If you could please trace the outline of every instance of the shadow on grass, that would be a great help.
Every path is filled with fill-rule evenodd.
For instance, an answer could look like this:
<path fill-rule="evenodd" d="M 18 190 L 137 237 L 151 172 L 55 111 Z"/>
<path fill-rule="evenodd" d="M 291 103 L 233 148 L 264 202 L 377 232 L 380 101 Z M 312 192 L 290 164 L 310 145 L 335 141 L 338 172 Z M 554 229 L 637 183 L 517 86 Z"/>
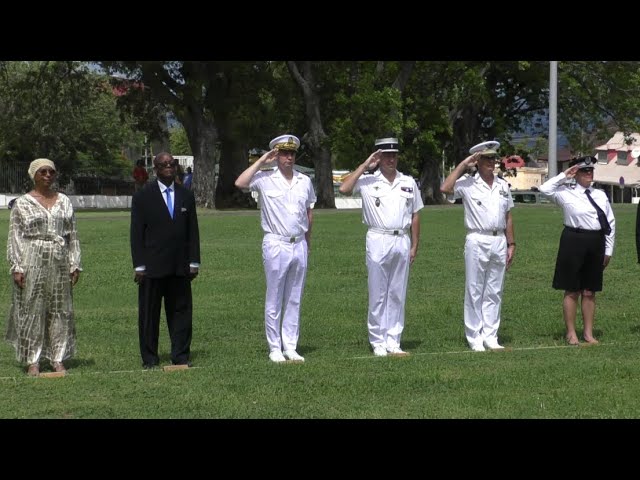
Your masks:
<path fill-rule="evenodd" d="M 302 345 L 297 348 L 297 352 L 301 355 L 304 356 L 317 350 L 317 347 L 306 345 Z"/>
<path fill-rule="evenodd" d="M 91 359 L 75 358 L 63 361 L 67 369 L 71 368 L 88 367 L 95 366 L 95 360 Z M 45 362 L 45 364 L 49 362 Z"/>
<path fill-rule="evenodd" d="M 405 341 L 401 341 L 401 348 L 406 351 L 409 350 L 414 350 L 418 348 L 423 342 L 420 340 L 409 340 Z"/>

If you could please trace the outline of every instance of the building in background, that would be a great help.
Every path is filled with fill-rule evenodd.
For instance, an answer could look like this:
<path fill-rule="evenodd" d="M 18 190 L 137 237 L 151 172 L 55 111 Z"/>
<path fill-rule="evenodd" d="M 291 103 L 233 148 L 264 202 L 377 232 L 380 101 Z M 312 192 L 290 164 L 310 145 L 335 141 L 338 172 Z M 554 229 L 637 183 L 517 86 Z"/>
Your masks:
<path fill-rule="evenodd" d="M 640 170 L 637 159 L 640 155 L 640 133 L 633 133 L 626 135 L 618 130 L 605 144 L 595 147 L 595 153 L 598 163 L 594 172 L 594 183 L 605 191 L 612 203 L 637 203 L 640 199 L 639 193 L 640 185 Z"/>

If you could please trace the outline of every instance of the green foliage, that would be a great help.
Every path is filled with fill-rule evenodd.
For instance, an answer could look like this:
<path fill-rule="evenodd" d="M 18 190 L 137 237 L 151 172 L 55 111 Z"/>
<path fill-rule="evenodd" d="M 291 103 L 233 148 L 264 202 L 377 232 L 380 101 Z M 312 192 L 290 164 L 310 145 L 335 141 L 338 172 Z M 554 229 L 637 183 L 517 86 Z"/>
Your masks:
<path fill-rule="evenodd" d="M 192 151 L 190 146 L 188 140 L 185 129 L 180 125 L 174 127 L 169 129 L 169 137 L 170 151 L 175 155 L 192 155 Z"/>
<path fill-rule="evenodd" d="M 106 175 L 128 174 L 130 167 L 122 161 L 122 147 L 135 140 L 130 123 L 120 120 L 112 91 L 103 77 L 90 71 L 84 64 L 77 62 L 3 62 L 0 67 L 0 157 L 13 160 L 30 161 L 38 157 L 47 157 L 55 161 L 62 173 L 62 180 L 72 174 L 95 173 Z"/>
<path fill-rule="evenodd" d="M 392 133 L 401 137 L 401 169 L 415 176 L 423 175 L 432 188 L 437 184 L 443 151 L 450 167 L 466 157 L 469 146 L 481 141 L 496 138 L 501 141 L 503 153 L 527 154 L 526 148 L 513 146 L 511 134 L 537 128 L 541 136 L 547 136 L 546 122 L 549 100 L 549 61 L 417 61 L 404 89 L 393 88 L 404 61 L 345 61 L 311 62 L 320 103 L 316 106 L 306 106 L 283 61 L 223 61 L 218 62 L 101 62 L 124 72 L 134 83 L 142 81 L 147 89 L 130 89 L 129 95 L 120 98 L 121 106 L 141 120 L 139 126 L 150 132 L 156 131 L 163 112 L 172 110 L 187 130 L 192 148 L 205 133 L 196 127 L 203 119 L 214 122 L 220 137 L 214 140 L 242 146 L 264 148 L 274 135 L 285 132 L 295 133 L 302 137 L 307 133 L 307 108 L 319 108 L 324 131 L 330 144 L 335 168 L 353 168 L 371 154 L 375 137 Z M 587 150 L 604 141 L 616 130 L 630 132 L 639 130 L 640 75 L 639 62 L 559 62 L 558 125 L 576 150 Z M 222 161 L 243 162 L 244 157 Z M 299 155 L 299 160 L 306 158 L 304 149 Z"/>
<path fill-rule="evenodd" d="M 559 85 L 558 90 L 558 126 L 566 135 L 575 151 L 591 152 L 596 144 L 605 142 L 616 131 L 637 132 L 640 128 L 640 66 L 640 62 L 620 61 L 613 62 L 597 61 L 585 61 L 581 62 L 558 62 Z"/>

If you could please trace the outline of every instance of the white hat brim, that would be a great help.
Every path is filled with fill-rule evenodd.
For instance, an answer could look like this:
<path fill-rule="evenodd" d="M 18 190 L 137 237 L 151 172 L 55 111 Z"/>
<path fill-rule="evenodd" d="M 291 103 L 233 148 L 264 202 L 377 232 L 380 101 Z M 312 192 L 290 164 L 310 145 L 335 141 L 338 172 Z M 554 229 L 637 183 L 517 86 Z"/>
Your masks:
<path fill-rule="evenodd" d="M 496 141 L 487 141 L 478 144 L 470 148 L 469 151 L 470 154 L 474 154 L 485 150 L 496 150 L 500 147 L 500 143 Z"/>

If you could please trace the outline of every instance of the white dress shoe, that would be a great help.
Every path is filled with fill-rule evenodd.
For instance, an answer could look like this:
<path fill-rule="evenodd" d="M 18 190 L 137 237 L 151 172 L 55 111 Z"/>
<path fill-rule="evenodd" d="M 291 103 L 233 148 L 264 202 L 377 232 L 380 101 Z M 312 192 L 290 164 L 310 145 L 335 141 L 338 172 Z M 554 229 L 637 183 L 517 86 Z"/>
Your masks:
<path fill-rule="evenodd" d="M 277 350 L 274 350 L 270 352 L 269 357 L 272 362 L 281 363 L 281 362 L 285 362 L 286 360 L 281 351 Z"/>
<path fill-rule="evenodd" d="M 299 361 L 304 362 L 304 358 L 300 355 L 294 350 L 288 350 L 284 351 L 284 357 L 289 360 L 295 361 Z"/>
<path fill-rule="evenodd" d="M 381 357 L 387 356 L 387 351 L 385 347 L 381 345 L 377 345 L 379 346 L 375 346 L 373 350 L 373 354 L 376 356 Z"/>
<path fill-rule="evenodd" d="M 485 350 L 484 346 L 481 344 L 472 344 L 474 345 L 470 345 L 471 350 L 477 352 L 484 352 Z"/>

